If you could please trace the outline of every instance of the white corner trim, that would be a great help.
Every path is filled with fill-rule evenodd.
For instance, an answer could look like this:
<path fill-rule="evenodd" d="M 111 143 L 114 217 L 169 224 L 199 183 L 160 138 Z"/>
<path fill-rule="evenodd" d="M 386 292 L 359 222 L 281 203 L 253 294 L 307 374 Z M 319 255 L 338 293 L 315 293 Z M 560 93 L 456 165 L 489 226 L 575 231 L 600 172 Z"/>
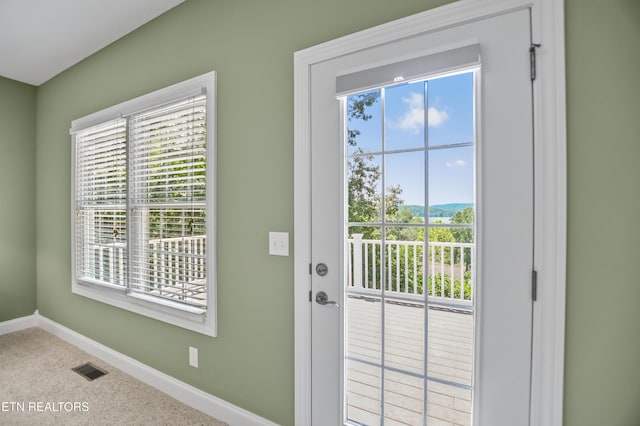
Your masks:
<path fill-rule="evenodd" d="M 0 323 L 0 335 L 4 329 L 4 324 L 15 323 L 25 328 L 36 326 L 117 368 L 133 377 L 190 406 L 232 426 L 275 426 L 277 424 L 172 377 L 95 341 L 49 319 L 38 314 L 37 310 L 35 315 L 23 319 L 13 320 L 6 323 Z"/>
<path fill-rule="evenodd" d="M 535 267 L 538 271 L 538 301 L 534 304 L 531 419 L 531 426 L 562 425 L 563 417 L 565 322 L 566 302 L 566 240 L 567 166 L 565 40 L 564 25 L 564 0 L 535 0 L 532 10 L 533 42 L 541 44 L 537 63 L 539 80 L 534 85 L 534 107 L 536 143 L 536 173 L 538 177 L 536 184 L 537 221 L 535 226 L 540 237 L 536 245 Z"/>
<path fill-rule="evenodd" d="M 2 322 L 0 322 L 0 335 L 4 335 L 36 326 L 36 322 L 37 310 L 34 314 L 19 318 Z"/>

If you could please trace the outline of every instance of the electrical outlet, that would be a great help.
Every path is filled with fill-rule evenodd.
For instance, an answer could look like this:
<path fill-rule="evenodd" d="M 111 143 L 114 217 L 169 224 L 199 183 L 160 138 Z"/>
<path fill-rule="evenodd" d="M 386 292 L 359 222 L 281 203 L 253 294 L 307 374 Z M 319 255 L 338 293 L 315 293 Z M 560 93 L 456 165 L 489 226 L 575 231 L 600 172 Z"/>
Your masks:
<path fill-rule="evenodd" d="M 194 347 L 189 346 L 189 365 L 193 367 L 198 368 L 198 349 Z"/>

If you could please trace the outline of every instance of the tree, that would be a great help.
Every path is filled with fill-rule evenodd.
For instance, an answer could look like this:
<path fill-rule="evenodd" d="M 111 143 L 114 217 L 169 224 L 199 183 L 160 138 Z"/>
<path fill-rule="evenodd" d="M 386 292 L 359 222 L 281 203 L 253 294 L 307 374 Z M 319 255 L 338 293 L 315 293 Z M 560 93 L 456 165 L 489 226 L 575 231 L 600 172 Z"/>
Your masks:
<path fill-rule="evenodd" d="M 397 185 L 388 187 L 385 193 L 385 206 L 387 221 L 391 218 L 398 218 L 400 207 L 404 205 L 404 200 L 400 197 L 403 191 L 400 185 Z"/>
<path fill-rule="evenodd" d="M 467 207 L 464 209 L 457 212 L 452 218 L 451 223 L 460 224 L 474 224 L 474 207 Z M 456 242 L 470 243 L 474 242 L 473 228 L 454 228 L 451 230 Z M 464 253 L 464 262 L 468 270 L 471 266 L 471 250 L 465 248 Z M 460 254 L 456 252 L 456 262 L 460 262 Z"/>
<path fill-rule="evenodd" d="M 372 118 L 372 114 L 367 114 L 366 109 L 374 105 L 378 100 L 380 96 L 380 92 L 376 90 L 362 94 L 354 95 L 348 97 L 347 116 L 349 122 L 353 119 L 367 121 Z M 356 129 L 348 128 L 348 139 L 347 141 L 350 146 L 357 146 L 356 137 L 360 135 L 360 131 Z"/>
<path fill-rule="evenodd" d="M 381 173 L 379 166 L 372 164 L 372 156 L 356 156 L 349 159 L 348 164 L 348 218 L 349 222 L 354 222 L 365 223 L 374 221 L 379 218 L 381 212 L 379 198 L 376 192 Z M 366 227 L 353 227 L 351 233 L 360 233 L 365 234 L 365 238 L 371 238 L 372 228 Z"/>
<path fill-rule="evenodd" d="M 456 224 L 474 224 L 474 207 L 467 207 L 462 210 L 455 213 L 451 220 L 451 223 Z M 455 241 L 460 242 L 469 243 L 473 242 L 473 228 L 453 228 L 452 232 L 455 238 Z"/>
<path fill-rule="evenodd" d="M 347 142 L 349 146 L 354 147 L 348 160 L 348 222 L 365 224 L 381 221 L 383 215 L 387 224 L 402 223 L 424 223 L 424 219 L 405 206 L 402 197 L 403 189 L 399 184 L 385 188 L 384 194 L 380 194 L 381 166 L 377 164 L 375 156 L 367 153 L 359 147 L 357 139 L 361 133 L 356 127 L 350 124 L 354 121 L 367 121 L 373 118 L 370 108 L 376 104 L 381 96 L 378 90 L 348 97 L 347 106 Z M 388 288 L 394 291 L 415 291 L 421 295 L 425 278 L 421 272 L 416 275 L 406 274 L 404 270 L 423 269 L 422 261 L 448 265 L 460 262 L 461 252 L 448 247 L 430 246 L 427 254 L 423 257 L 423 244 L 397 244 L 393 241 L 425 241 L 425 227 L 386 226 L 386 240 L 393 242 L 374 253 L 371 245 L 363 255 L 367 260 L 369 282 L 365 283 L 368 288 L 379 289 L 382 283 L 382 269 L 381 260 L 385 258 L 385 263 Z M 470 298 L 470 271 L 465 271 L 464 278 L 453 280 L 444 270 L 429 276 L 429 287 L 434 295 L 443 295 L 447 297 L 453 292 L 457 299 L 462 291 L 466 300 Z M 431 227 L 428 232 L 428 241 L 433 242 L 473 242 L 473 228 Z M 350 229 L 350 234 L 363 234 L 364 239 L 381 240 L 381 228 L 370 226 L 355 226 Z M 452 219 L 452 223 L 467 224 L 473 223 L 473 206 L 456 213 Z M 469 265 L 470 250 L 464 249 L 465 265 Z M 382 206 L 384 197 L 384 213 Z"/>
<path fill-rule="evenodd" d="M 380 221 L 382 216 L 382 200 L 379 191 L 381 176 L 380 166 L 374 163 L 375 157 L 367 154 L 358 147 L 348 160 L 348 184 L 349 222 L 366 223 Z M 380 92 L 376 90 L 370 92 L 349 96 L 347 103 L 347 142 L 349 146 L 357 146 L 357 138 L 360 134 L 359 130 L 350 125 L 354 120 L 367 121 L 374 117 L 369 111 L 378 101 L 380 97 Z M 398 185 L 386 187 L 384 200 L 385 210 L 384 215 L 387 223 L 415 223 L 422 220 L 415 216 L 412 211 L 404 206 L 402 195 L 403 189 Z M 365 239 L 380 239 L 380 231 L 371 227 L 360 226 L 351 228 L 351 233 L 362 233 Z M 415 240 L 416 234 L 416 229 L 393 231 L 387 235 L 387 239 Z"/>
<path fill-rule="evenodd" d="M 380 220 L 381 215 L 380 199 L 377 190 L 381 175 L 380 166 L 375 164 L 373 155 L 365 155 L 362 149 L 358 148 L 353 156 L 348 159 L 348 222 L 366 223 Z M 379 91 L 373 91 L 348 97 L 347 112 L 348 123 L 356 120 L 368 121 L 373 116 L 366 111 L 379 100 Z M 347 142 L 349 146 L 357 146 L 356 138 L 360 135 L 360 131 L 348 126 L 347 133 Z M 353 227 L 350 233 L 363 233 L 365 239 L 373 237 L 374 229 L 370 227 Z"/>

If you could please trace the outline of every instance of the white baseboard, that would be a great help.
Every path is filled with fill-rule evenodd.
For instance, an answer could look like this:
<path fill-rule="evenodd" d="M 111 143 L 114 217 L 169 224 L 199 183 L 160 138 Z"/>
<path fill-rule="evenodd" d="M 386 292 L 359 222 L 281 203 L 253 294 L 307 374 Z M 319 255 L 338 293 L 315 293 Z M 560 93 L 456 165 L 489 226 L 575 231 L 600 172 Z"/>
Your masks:
<path fill-rule="evenodd" d="M 7 334 L 22 330 L 36 326 L 35 321 L 35 316 L 33 315 L 23 317 L 3 322 L 0 322 L 0 335 Z"/>
<path fill-rule="evenodd" d="M 117 368 L 137 379 L 198 410 L 227 423 L 232 426 L 277 426 L 277 424 L 174 378 L 97 342 L 51 320 L 42 316 L 36 311 L 34 315 L 0 323 L 0 335 L 36 326 Z"/>

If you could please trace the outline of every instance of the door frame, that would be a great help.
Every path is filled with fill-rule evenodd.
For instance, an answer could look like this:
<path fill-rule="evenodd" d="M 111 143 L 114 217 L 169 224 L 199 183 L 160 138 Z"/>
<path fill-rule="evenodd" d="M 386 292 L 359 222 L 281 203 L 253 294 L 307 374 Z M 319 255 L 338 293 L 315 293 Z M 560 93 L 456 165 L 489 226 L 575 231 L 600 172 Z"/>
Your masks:
<path fill-rule="evenodd" d="M 566 269 L 566 123 L 564 25 L 564 0 L 462 0 L 388 23 L 299 51 L 294 54 L 294 297 L 295 425 L 302 426 L 311 424 L 311 304 L 308 300 L 312 282 L 309 267 L 311 260 L 311 222 L 310 72 L 313 64 L 392 41 L 524 8 L 531 8 L 533 41 L 542 45 L 537 50 L 537 78 L 533 85 L 534 173 L 535 236 L 534 266 L 537 271 L 538 283 L 537 299 L 533 307 L 532 362 L 530 425 L 562 426 L 563 408 Z"/>

